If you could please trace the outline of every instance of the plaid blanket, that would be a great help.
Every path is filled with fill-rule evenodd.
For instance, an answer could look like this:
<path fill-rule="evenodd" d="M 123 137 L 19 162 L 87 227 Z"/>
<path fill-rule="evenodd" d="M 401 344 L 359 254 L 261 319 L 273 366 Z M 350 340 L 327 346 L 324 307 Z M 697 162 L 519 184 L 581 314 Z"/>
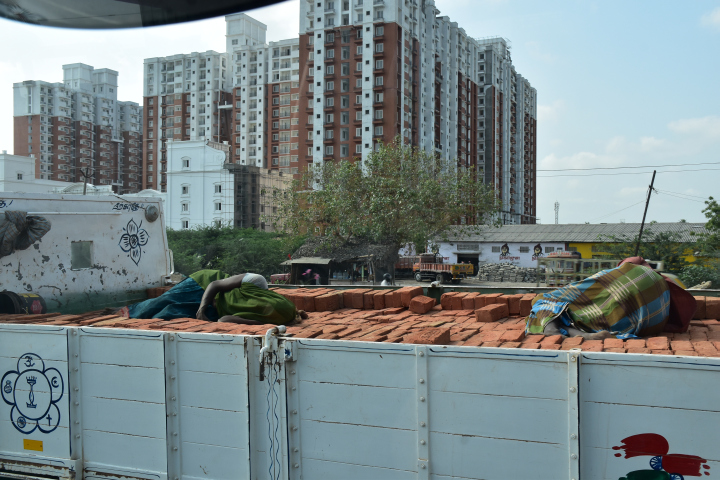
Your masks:
<path fill-rule="evenodd" d="M 592 276 L 535 298 L 531 313 L 526 320 L 526 334 L 541 334 L 548 323 L 559 317 L 564 324 L 586 332 L 610 331 L 620 338 L 633 338 L 649 331 L 661 331 L 667 321 L 670 308 L 670 294 L 665 280 L 650 268 L 627 263 L 618 267 L 600 272 Z"/>

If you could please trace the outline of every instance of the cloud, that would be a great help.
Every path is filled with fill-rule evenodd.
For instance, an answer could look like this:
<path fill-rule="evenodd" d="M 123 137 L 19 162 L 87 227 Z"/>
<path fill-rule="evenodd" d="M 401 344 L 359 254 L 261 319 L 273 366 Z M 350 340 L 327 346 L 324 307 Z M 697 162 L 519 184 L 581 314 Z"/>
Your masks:
<path fill-rule="evenodd" d="M 720 6 L 712 11 L 702 16 L 701 21 L 701 25 L 711 27 L 713 28 L 720 29 Z"/>
<path fill-rule="evenodd" d="M 713 139 L 720 138 L 720 116 L 711 115 L 709 116 L 699 118 L 683 119 L 672 122 L 668 124 L 668 128 L 676 133 L 692 135 L 697 135 Z"/>
<path fill-rule="evenodd" d="M 538 105 L 537 107 L 538 123 L 548 122 L 557 120 L 562 112 L 565 108 L 565 102 L 562 100 L 555 100 L 552 104 L 548 105 Z"/>

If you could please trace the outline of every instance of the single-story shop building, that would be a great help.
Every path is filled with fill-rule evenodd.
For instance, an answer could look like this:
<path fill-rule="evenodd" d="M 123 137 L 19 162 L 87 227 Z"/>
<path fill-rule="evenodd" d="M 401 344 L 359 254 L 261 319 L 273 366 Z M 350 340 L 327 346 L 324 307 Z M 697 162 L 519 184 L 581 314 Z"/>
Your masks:
<path fill-rule="evenodd" d="M 583 258 L 599 258 L 603 256 L 600 246 L 612 237 L 635 238 L 640 229 L 640 223 L 608 223 L 606 224 L 564 224 L 506 225 L 498 228 L 488 227 L 480 234 L 466 237 L 450 236 L 449 241 L 438 241 L 439 251 L 446 263 L 471 263 L 476 266 L 491 263 L 509 263 L 521 267 L 535 267 L 538 259 L 550 253 L 562 251 L 570 251 L 579 252 Z M 679 232 L 681 241 L 693 242 L 697 239 L 691 233 L 705 233 L 705 223 L 684 223 L 678 222 L 646 224 L 645 232 L 651 231 L 656 234 L 667 232 Z M 692 252 L 688 252 L 688 260 L 693 262 Z"/>

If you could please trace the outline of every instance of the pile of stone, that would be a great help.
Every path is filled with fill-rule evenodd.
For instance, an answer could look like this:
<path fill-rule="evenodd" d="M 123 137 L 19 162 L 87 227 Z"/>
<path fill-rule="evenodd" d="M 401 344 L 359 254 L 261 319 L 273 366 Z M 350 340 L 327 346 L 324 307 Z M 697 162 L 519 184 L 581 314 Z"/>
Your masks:
<path fill-rule="evenodd" d="M 537 268 L 528 268 L 518 267 L 512 264 L 494 263 L 479 266 L 477 278 L 479 281 L 494 282 L 518 282 L 535 283 L 537 280 Z"/>

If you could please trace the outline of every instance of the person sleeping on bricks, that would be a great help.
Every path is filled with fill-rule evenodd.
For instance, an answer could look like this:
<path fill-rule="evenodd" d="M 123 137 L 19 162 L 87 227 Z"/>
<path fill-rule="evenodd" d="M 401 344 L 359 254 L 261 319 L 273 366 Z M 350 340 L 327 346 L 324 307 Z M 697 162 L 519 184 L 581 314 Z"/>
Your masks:
<path fill-rule="evenodd" d="M 694 297 L 688 293 L 677 279 L 655 271 L 640 257 L 631 257 L 622 261 L 617 267 L 599 272 L 589 277 L 535 298 L 530 315 L 526 319 L 526 334 L 580 336 L 586 339 L 602 339 L 614 336 L 621 339 L 657 335 L 663 332 L 686 332 L 697 307 Z"/>
<path fill-rule="evenodd" d="M 264 324 L 287 325 L 300 318 L 308 318 L 304 311 L 296 309 L 295 305 L 283 296 L 269 290 L 266 279 L 261 275 L 249 273 L 232 276 L 216 270 L 201 270 L 191 275 L 158 297 L 124 307 L 114 312 L 129 318 L 146 319 L 156 318 L 167 320 L 182 318 L 195 318 L 208 321 L 228 322 L 242 324 Z"/>

